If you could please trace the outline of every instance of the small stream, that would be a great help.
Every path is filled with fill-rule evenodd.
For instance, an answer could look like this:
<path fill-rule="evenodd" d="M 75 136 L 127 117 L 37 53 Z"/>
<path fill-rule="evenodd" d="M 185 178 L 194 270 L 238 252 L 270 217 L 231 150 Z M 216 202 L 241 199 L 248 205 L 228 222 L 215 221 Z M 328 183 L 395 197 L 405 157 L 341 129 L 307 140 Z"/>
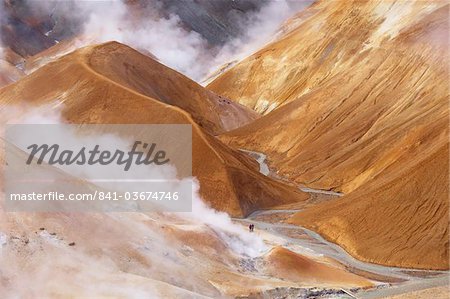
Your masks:
<path fill-rule="evenodd" d="M 386 278 L 384 281 L 398 281 L 395 283 L 379 283 L 378 287 L 368 290 L 361 291 L 357 294 L 357 298 L 379 298 L 432 287 L 445 285 L 449 283 L 449 271 L 418 270 L 386 266 L 364 262 L 354 258 L 338 245 L 326 240 L 317 233 L 300 226 L 283 223 L 273 223 L 261 221 L 257 218 L 263 215 L 288 214 L 295 214 L 298 210 L 266 210 L 254 212 L 245 219 L 234 219 L 234 221 L 247 225 L 249 223 L 255 224 L 257 230 L 264 230 L 285 240 L 285 244 L 279 244 L 285 247 L 301 254 L 312 256 L 324 256 L 332 258 L 338 261 L 347 267 L 351 272 L 358 273 L 374 274 L 379 277 Z M 270 171 L 266 161 L 266 155 L 262 153 L 240 149 L 253 157 L 259 164 L 261 173 L 268 176 Z M 314 189 L 305 187 L 299 187 L 303 192 L 312 193 L 318 193 L 336 196 L 343 196 L 344 194 L 331 191 Z M 289 231 L 294 232 L 298 235 L 308 236 L 299 238 L 294 238 L 288 235 Z"/>
<path fill-rule="evenodd" d="M 260 173 L 266 176 L 269 176 L 270 172 L 269 166 L 267 164 L 266 160 L 267 156 L 264 154 L 259 152 L 242 149 L 239 149 L 239 151 L 244 152 L 248 154 L 254 158 L 258 162 L 260 169 Z M 330 195 L 335 196 L 339 196 L 339 197 L 344 195 L 343 193 L 326 190 L 319 189 L 315 189 L 303 186 L 299 186 L 300 190 L 306 193 L 312 193 Z"/>

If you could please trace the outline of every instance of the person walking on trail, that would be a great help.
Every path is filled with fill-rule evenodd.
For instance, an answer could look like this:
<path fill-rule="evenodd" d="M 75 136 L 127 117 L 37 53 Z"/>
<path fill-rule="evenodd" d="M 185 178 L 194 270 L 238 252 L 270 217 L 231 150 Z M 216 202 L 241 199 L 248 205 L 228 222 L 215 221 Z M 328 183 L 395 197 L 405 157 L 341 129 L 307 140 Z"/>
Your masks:
<path fill-rule="evenodd" d="M 249 227 L 249 231 L 252 232 L 254 231 L 254 224 L 250 224 Z"/>

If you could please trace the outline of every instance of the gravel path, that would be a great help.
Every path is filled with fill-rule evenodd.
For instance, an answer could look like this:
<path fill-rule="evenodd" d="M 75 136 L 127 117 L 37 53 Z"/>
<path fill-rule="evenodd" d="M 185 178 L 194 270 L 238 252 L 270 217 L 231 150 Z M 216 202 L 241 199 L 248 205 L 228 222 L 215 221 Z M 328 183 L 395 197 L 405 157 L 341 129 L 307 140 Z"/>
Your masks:
<path fill-rule="evenodd" d="M 260 173 L 261 173 L 266 176 L 270 175 L 270 170 L 266 162 L 267 156 L 264 154 L 259 152 L 242 149 L 238 149 L 241 151 L 246 153 L 255 158 L 255 160 L 259 163 L 260 169 Z M 336 196 L 341 196 L 345 195 L 343 193 L 326 190 L 316 189 L 311 188 L 303 186 L 299 186 L 300 190 L 306 193 L 312 193 L 329 195 Z"/>
<path fill-rule="evenodd" d="M 355 294 L 356 298 L 372 299 L 373 298 L 386 298 L 390 296 L 436 287 L 449 285 L 449 271 L 439 271 L 417 270 L 385 266 L 363 262 L 354 258 L 343 249 L 337 245 L 326 240 L 318 234 L 310 230 L 299 226 L 282 223 L 271 223 L 258 220 L 258 216 L 266 215 L 287 214 L 294 214 L 300 210 L 284 210 L 266 210 L 254 212 L 245 219 L 232 219 L 236 222 L 241 223 L 246 226 L 250 223 L 255 224 L 255 231 L 263 230 L 285 241 L 285 244 L 278 244 L 298 253 L 311 256 L 323 256 L 332 258 L 338 261 L 356 273 L 359 271 L 372 273 L 378 276 L 387 278 L 386 281 L 394 279 L 400 282 L 394 283 L 380 283 L 377 287 L 370 290 L 362 290 Z M 260 165 L 260 172 L 267 176 L 270 171 L 266 163 L 266 154 L 245 150 L 240 150 L 249 154 L 255 158 Z M 314 189 L 305 187 L 299 187 L 303 192 L 324 194 L 336 196 L 343 196 L 343 194 L 331 191 Z M 305 238 L 294 238 L 287 234 L 287 231 L 296 232 L 296 235 L 305 235 Z"/>

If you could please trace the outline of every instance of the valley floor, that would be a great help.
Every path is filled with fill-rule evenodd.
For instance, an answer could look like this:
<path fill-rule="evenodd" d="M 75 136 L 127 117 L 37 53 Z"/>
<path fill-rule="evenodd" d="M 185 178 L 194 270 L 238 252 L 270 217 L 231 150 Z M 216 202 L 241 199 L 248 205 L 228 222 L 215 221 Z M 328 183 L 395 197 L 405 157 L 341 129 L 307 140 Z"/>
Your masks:
<path fill-rule="evenodd" d="M 261 237 L 266 243 L 274 247 L 281 246 L 291 251 L 326 264 L 330 264 L 338 268 L 343 268 L 348 272 L 366 278 L 374 283 L 374 287 L 365 289 L 361 288 L 352 289 L 336 288 L 333 298 L 385 298 L 400 294 L 410 294 L 414 298 L 430 298 L 423 293 L 417 291 L 434 288 L 441 292 L 443 297 L 439 297 L 439 293 L 436 293 L 437 298 L 447 298 L 449 285 L 448 272 L 444 271 L 413 270 L 366 263 L 353 258 L 340 247 L 324 239 L 316 233 L 307 229 L 281 222 L 299 210 L 272 210 L 270 211 L 257 211 L 245 219 L 234 219 L 234 221 L 246 227 L 251 223 L 255 225 L 254 233 Z"/>
<path fill-rule="evenodd" d="M 256 225 L 254 233 L 263 239 L 266 244 L 274 247 L 281 247 L 320 263 L 327 264 L 366 279 L 373 282 L 373 287 L 349 289 L 331 285 L 331 289 L 322 289 L 322 293 L 313 292 L 311 296 L 315 298 L 429 298 L 449 298 L 449 271 L 418 270 L 385 266 L 363 262 L 354 258 L 339 246 L 326 240 L 318 234 L 300 226 L 284 223 L 292 215 L 312 204 L 342 196 L 343 194 L 330 191 L 312 189 L 301 186 L 301 190 L 310 194 L 311 198 L 308 202 L 282 206 L 269 210 L 256 211 L 244 219 L 234 218 L 234 222 L 246 227 L 250 224 Z M 272 298 L 299 298 L 308 297 L 308 293 L 303 288 L 289 288 L 289 290 L 278 290 L 266 291 L 254 297 L 250 296 L 247 298 L 264 298 L 264 295 L 268 295 Z M 269 169 L 266 163 L 266 156 L 261 153 L 243 150 L 256 159 L 260 165 L 260 171 L 265 175 L 269 175 Z"/>

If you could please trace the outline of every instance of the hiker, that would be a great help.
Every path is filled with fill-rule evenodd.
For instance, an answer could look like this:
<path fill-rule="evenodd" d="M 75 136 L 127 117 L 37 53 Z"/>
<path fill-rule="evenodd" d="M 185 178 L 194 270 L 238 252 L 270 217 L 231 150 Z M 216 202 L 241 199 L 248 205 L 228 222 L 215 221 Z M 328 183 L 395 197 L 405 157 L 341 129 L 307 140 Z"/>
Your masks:
<path fill-rule="evenodd" d="M 252 224 L 250 224 L 249 227 L 249 232 L 252 232 Z"/>

